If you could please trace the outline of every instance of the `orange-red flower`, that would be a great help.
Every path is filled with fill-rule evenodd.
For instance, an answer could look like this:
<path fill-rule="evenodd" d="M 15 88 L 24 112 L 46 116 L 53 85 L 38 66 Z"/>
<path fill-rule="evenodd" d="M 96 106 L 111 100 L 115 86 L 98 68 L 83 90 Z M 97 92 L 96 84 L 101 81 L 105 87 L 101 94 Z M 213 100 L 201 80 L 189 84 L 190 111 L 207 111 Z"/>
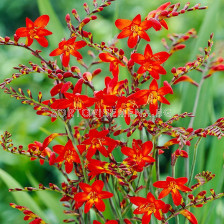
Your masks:
<path fill-rule="evenodd" d="M 149 87 L 149 90 L 140 90 L 135 93 L 134 92 L 136 101 L 139 105 L 142 105 L 149 104 L 150 113 L 153 115 L 155 115 L 157 114 L 158 106 L 158 101 L 165 104 L 170 104 L 169 101 L 163 96 L 169 93 L 172 93 L 172 88 L 168 85 L 166 85 L 160 88 L 158 88 L 158 84 L 156 80 L 154 79 L 153 79 Z"/>
<path fill-rule="evenodd" d="M 165 17 L 173 11 L 167 11 L 166 9 L 171 3 L 172 2 L 169 2 L 165 3 L 158 7 L 157 9 L 150 12 L 149 13 L 146 18 L 146 20 L 153 21 L 154 21 L 154 24 L 158 24 L 156 25 L 158 26 L 154 28 L 158 30 L 161 29 L 161 25 L 166 29 L 168 29 L 168 26 L 166 22 L 163 18 Z M 157 19 L 154 18 L 157 17 Z M 157 23 L 156 22 L 157 20 Z"/>
<path fill-rule="evenodd" d="M 119 73 L 119 65 L 124 66 L 125 66 L 121 61 L 114 56 L 109 53 L 101 53 L 100 52 L 99 57 L 103 62 L 109 62 L 110 64 L 110 72 L 112 72 L 113 76 L 117 76 Z"/>
<path fill-rule="evenodd" d="M 109 192 L 105 191 L 102 191 L 104 186 L 104 185 L 103 181 L 99 180 L 96 180 L 91 186 L 85 183 L 80 183 L 79 185 L 80 187 L 84 192 L 77 193 L 74 197 L 74 199 L 76 202 L 76 208 L 78 208 L 82 206 L 85 202 L 84 213 L 88 213 L 92 206 L 95 205 L 95 206 L 99 211 L 103 212 L 105 209 L 105 205 L 102 199 L 110 198 L 113 197 L 113 194 Z"/>
<path fill-rule="evenodd" d="M 53 151 L 60 155 L 55 159 L 55 163 L 66 161 L 64 162 L 65 166 L 65 169 L 67 173 L 71 173 L 73 168 L 73 163 L 80 163 L 80 160 L 78 154 L 75 149 L 73 145 L 71 140 L 69 140 L 66 144 L 65 146 L 61 145 L 57 145 L 53 146 Z"/>
<path fill-rule="evenodd" d="M 76 38 L 77 37 L 73 37 L 68 40 L 64 40 L 59 43 L 59 47 L 51 52 L 50 55 L 51 56 L 57 56 L 62 54 L 62 64 L 64 67 L 68 67 L 70 59 L 70 55 L 71 55 L 79 59 L 82 59 L 82 56 L 77 50 L 86 46 L 86 42 L 82 40 L 80 41 L 75 42 Z"/>
<path fill-rule="evenodd" d="M 89 161 L 90 160 L 97 150 L 103 155 L 106 157 L 110 156 L 109 155 L 117 145 L 117 141 L 111 138 L 107 137 L 109 130 L 104 130 L 99 132 L 95 129 L 91 129 L 89 132 L 88 136 L 89 138 L 83 141 L 81 144 L 87 146 L 87 153 L 86 157 Z M 107 150 L 105 146 L 109 147 L 108 148 Z"/>
<path fill-rule="evenodd" d="M 47 15 L 43 15 L 39 17 L 33 22 L 28 18 L 26 18 L 26 27 L 22 27 L 17 29 L 15 33 L 18 37 L 26 37 L 26 45 L 29 46 L 32 44 L 34 39 L 36 39 L 39 44 L 44 47 L 47 47 L 48 45 L 48 40 L 44 37 L 50 35 L 53 33 L 44 28 L 47 26 L 47 25 L 49 21 L 49 16 Z"/>
<path fill-rule="evenodd" d="M 124 160 L 125 161 L 129 164 L 127 165 L 131 166 L 134 169 L 139 172 L 141 172 L 146 164 L 152 163 L 156 160 L 154 158 L 149 155 L 153 147 L 153 145 L 151 141 L 148 141 L 142 144 L 142 141 L 140 140 L 136 140 L 134 139 L 132 143 L 132 148 L 127 147 L 123 147 L 121 150 L 121 152 L 125 155 L 129 157 Z"/>
<path fill-rule="evenodd" d="M 139 53 L 135 53 L 131 55 L 131 59 L 138 64 L 142 65 L 138 69 L 137 73 L 142 74 L 148 71 L 151 76 L 156 79 L 159 79 L 159 74 L 161 74 L 165 75 L 166 74 L 166 70 L 160 65 L 163 63 L 169 58 L 170 54 L 166 52 L 160 52 L 153 54 L 152 50 L 149 44 L 147 44 L 143 55 Z"/>
<path fill-rule="evenodd" d="M 89 97 L 85 95 L 81 95 L 83 81 L 81 78 L 76 84 L 73 90 L 73 93 L 64 93 L 64 97 L 65 95 L 66 99 L 58 99 L 53 102 L 50 106 L 53 109 L 64 109 L 69 108 L 67 117 L 70 118 L 71 118 L 76 111 L 77 110 L 78 110 L 82 117 L 86 119 L 89 118 L 90 114 L 87 108 L 88 107 L 92 106 L 94 103 L 95 102 L 94 99 Z"/>
<path fill-rule="evenodd" d="M 181 204 L 182 197 L 179 191 L 187 192 L 191 191 L 191 189 L 183 185 L 187 183 L 188 179 L 185 177 L 178 178 L 176 179 L 172 177 L 168 177 L 167 176 L 166 181 L 158 181 L 153 184 L 153 186 L 159 188 L 163 188 L 163 189 L 159 195 L 159 199 L 163 198 L 166 196 L 171 192 L 172 198 L 175 205 L 177 206 Z"/>
<path fill-rule="evenodd" d="M 145 31 L 152 27 L 152 22 L 150 21 L 144 20 L 146 21 L 141 22 L 141 15 L 139 14 L 131 21 L 132 20 L 123 19 L 119 19 L 115 21 L 115 24 L 118 29 L 122 30 L 122 32 L 116 37 L 119 39 L 120 39 L 128 37 L 128 47 L 130 48 L 134 48 L 136 45 L 138 41 L 139 36 L 147 41 L 150 41 L 150 39 L 148 35 Z"/>
<path fill-rule="evenodd" d="M 151 219 L 151 215 L 154 214 L 154 215 L 158 220 L 162 220 L 163 216 L 162 215 L 163 210 L 167 209 L 166 208 L 166 204 L 162 201 L 160 200 L 156 200 L 154 196 L 150 192 L 147 194 L 147 198 L 137 197 L 131 197 L 130 199 L 131 203 L 136 204 L 134 205 L 138 206 L 134 211 L 133 213 L 138 215 L 139 214 L 144 214 L 142 218 L 142 224 L 147 224 L 149 223 Z"/>
<path fill-rule="evenodd" d="M 136 104 L 136 102 L 134 97 L 134 94 L 131 95 L 127 97 L 123 96 L 119 97 L 117 102 L 116 109 L 114 115 L 116 117 L 118 117 L 123 111 L 123 115 L 126 123 L 128 126 L 130 123 L 130 114 L 136 114 L 137 110 L 136 109 L 140 107 Z"/>

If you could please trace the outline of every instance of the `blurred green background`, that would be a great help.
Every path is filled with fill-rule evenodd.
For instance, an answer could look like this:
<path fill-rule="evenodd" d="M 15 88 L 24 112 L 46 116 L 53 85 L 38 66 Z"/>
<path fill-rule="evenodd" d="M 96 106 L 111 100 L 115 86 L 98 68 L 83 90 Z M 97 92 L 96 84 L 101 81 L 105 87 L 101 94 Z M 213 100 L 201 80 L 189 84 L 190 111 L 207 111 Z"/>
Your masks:
<path fill-rule="evenodd" d="M 161 38 L 167 37 L 168 33 L 184 33 L 194 27 L 198 33 L 198 38 L 189 40 L 185 49 L 174 54 L 165 66 L 168 73 L 166 79 L 171 80 L 170 68 L 184 66 L 186 62 L 194 60 L 199 52 L 199 47 L 206 47 L 211 32 L 215 33 L 213 50 L 219 56 L 223 56 L 224 38 L 224 22 L 223 18 L 224 0 L 191 0 L 191 6 L 197 3 L 210 6 L 208 10 L 194 11 L 168 20 L 169 30 L 162 29 L 162 31 L 156 32 L 152 28 L 149 32 L 151 40 L 151 45 L 154 52 L 165 50 L 161 43 Z M 75 8 L 83 19 L 85 15 L 82 5 L 85 1 L 67 0 L 48 1 L 44 0 L 18 0 L 14 1 L 0 0 L 0 36 L 12 36 L 17 28 L 25 26 L 25 18 L 29 17 L 33 21 L 41 14 L 49 13 L 51 19 L 48 28 L 55 34 L 49 37 L 51 47 L 43 50 L 42 55 L 48 58 L 48 54 L 57 47 L 57 43 L 64 37 L 69 38 L 69 33 L 66 28 L 65 15 Z M 0 91 L 0 134 L 6 130 L 13 134 L 13 142 L 17 145 L 27 145 L 35 140 L 42 141 L 50 132 L 64 132 L 60 122 L 51 123 L 48 117 L 37 116 L 30 106 L 24 105 Z M 131 19 L 139 13 L 144 17 L 151 11 L 167 1 L 161 0 L 154 1 L 144 0 L 118 0 L 98 15 L 98 20 L 89 24 L 88 28 L 93 34 L 95 42 L 109 41 L 119 32 L 114 25 L 114 21 L 118 18 L 124 18 Z M 29 158 L 13 155 L 0 150 L 0 167 L 17 180 L 23 187 L 34 185 L 33 175 L 38 183 L 59 183 L 62 179 L 55 169 L 51 169 L 47 164 L 40 166 L 38 162 L 30 162 Z M 224 73 L 217 73 L 212 77 L 204 82 L 194 125 L 195 128 L 204 127 L 214 122 L 224 114 Z M 208 191 L 211 187 L 218 193 L 223 190 L 223 157 L 224 141 L 213 138 L 207 138 L 206 143 L 204 139 L 199 149 L 195 174 L 204 170 L 212 171 L 218 176 L 205 187 Z M 11 68 L 20 64 L 26 64 L 31 60 L 38 64 L 38 59 L 33 59 L 31 55 L 23 49 L 6 46 L 0 46 L 0 83 L 15 71 Z M 186 83 L 184 86 L 180 84 L 174 88 L 175 94 L 167 97 L 171 102 L 170 111 L 171 115 L 187 111 L 192 112 L 196 87 Z M 21 214 L 9 207 L 9 202 L 15 202 L 14 195 L 19 195 L 18 200 L 22 201 L 25 196 L 21 193 L 8 193 L 8 188 L 0 178 L 0 224 L 17 223 L 23 223 Z M 47 79 L 43 74 L 34 74 L 16 80 L 12 85 L 15 89 L 20 87 L 24 90 L 31 89 L 34 96 L 41 90 L 44 94 L 44 100 L 50 97 L 49 91 L 52 85 L 52 80 Z M 219 224 L 224 223 L 224 200 L 218 200 L 193 211 L 201 224 Z M 33 192 L 31 195 L 34 200 L 29 199 L 32 205 L 36 203 L 43 212 L 48 221 L 55 224 L 60 223 L 56 220 L 61 217 L 59 214 L 62 208 L 53 204 L 58 195 L 51 197 L 45 194 L 45 199 L 50 197 L 48 202 Z M 161 157 L 161 167 L 164 176 L 168 174 L 170 163 L 170 152 Z M 103 88 L 105 73 L 102 73 L 93 80 L 98 89 Z M 127 52 L 131 52 L 126 45 L 127 38 L 119 42 L 118 47 L 122 48 Z M 195 72 L 190 75 L 195 80 L 200 80 L 200 73 Z M 180 159 L 178 174 L 183 175 L 181 165 L 184 161 Z M 122 69 L 120 78 L 126 78 L 128 74 Z M 142 53 L 145 42 L 142 42 L 138 51 Z M 182 6 L 188 1 L 180 0 Z M 33 48 L 40 48 L 35 42 Z M 189 118 L 183 125 L 188 126 Z M 53 16 L 51 5 L 56 13 Z M 161 144 L 168 139 L 163 138 Z M 90 0 L 86 1 L 92 7 Z M 27 205 L 25 199 L 23 205 Z M 71 61 L 76 64 L 75 60 Z"/>

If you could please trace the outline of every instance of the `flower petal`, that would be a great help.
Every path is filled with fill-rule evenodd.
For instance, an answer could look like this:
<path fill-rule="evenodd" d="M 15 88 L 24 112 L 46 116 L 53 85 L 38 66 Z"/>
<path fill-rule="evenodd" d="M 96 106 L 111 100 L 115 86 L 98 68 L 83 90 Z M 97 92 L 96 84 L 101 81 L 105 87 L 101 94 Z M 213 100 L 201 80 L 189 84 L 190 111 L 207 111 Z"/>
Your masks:
<path fill-rule="evenodd" d="M 18 37 L 26 37 L 28 34 L 27 29 L 24 27 L 20 27 L 22 28 L 18 28 L 15 33 Z"/>
<path fill-rule="evenodd" d="M 98 210 L 102 212 L 105 211 L 105 205 L 103 201 L 104 200 L 102 200 L 98 198 L 99 199 L 95 200 L 95 206 Z"/>
<path fill-rule="evenodd" d="M 126 29 L 122 30 L 122 32 L 116 37 L 119 39 L 125 38 L 131 35 L 132 31 L 129 29 Z"/>
<path fill-rule="evenodd" d="M 48 15 L 43 15 L 39 17 L 34 21 L 34 26 L 37 27 L 42 27 L 43 28 L 48 24 L 49 20 L 50 19 Z"/>
<path fill-rule="evenodd" d="M 127 42 L 129 48 L 134 48 L 136 45 L 138 41 L 138 35 L 136 33 L 133 33 L 129 36 L 128 40 L 128 44 Z"/>
<path fill-rule="evenodd" d="M 122 30 L 126 27 L 131 25 L 132 21 L 131 20 L 123 19 L 117 19 L 115 22 L 116 27 L 121 30 Z"/>
<path fill-rule="evenodd" d="M 104 184 L 102 180 L 96 180 L 92 185 L 92 189 L 97 192 L 101 192 L 104 186 Z"/>

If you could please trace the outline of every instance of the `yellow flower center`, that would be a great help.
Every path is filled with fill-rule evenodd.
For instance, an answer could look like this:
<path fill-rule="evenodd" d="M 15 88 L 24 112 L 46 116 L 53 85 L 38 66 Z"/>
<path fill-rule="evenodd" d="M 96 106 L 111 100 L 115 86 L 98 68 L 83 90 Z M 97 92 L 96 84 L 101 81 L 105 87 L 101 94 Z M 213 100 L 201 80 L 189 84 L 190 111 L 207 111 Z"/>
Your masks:
<path fill-rule="evenodd" d="M 156 103 L 158 99 L 158 95 L 157 91 L 152 91 L 149 95 L 147 102 L 147 103 L 151 104 L 155 104 Z"/>

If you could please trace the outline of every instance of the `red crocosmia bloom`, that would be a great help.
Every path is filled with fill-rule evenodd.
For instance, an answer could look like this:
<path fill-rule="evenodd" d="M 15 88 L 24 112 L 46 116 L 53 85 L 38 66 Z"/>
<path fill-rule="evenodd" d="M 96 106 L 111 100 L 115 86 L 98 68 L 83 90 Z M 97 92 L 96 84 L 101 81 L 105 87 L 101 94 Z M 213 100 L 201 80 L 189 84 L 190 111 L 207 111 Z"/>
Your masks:
<path fill-rule="evenodd" d="M 39 44 L 43 47 L 47 47 L 48 45 L 48 40 L 44 37 L 50 35 L 53 33 L 44 28 L 47 26 L 47 25 L 49 21 L 49 16 L 47 15 L 43 15 L 39 17 L 33 22 L 28 18 L 26 18 L 26 27 L 22 27 L 17 29 L 15 33 L 18 37 L 26 37 L 26 45 L 29 46 L 33 43 L 33 39 L 36 39 Z"/>
<path fill-rule="evenodd" d="M 64 40 L 59 43 L 59 47 L 51 52 L 50 55 L 51 56 L 57 56 L 62 54 L 62 64 L 64 67 L 68 67 L 70 59 L 70 55 L 72 55 L 77 58 L 80 59 L 82 59 L 82 56 L 77 50 L 86 46 L 86 42 L 82 40 L 80 41 L 75 42 L 76 38 L 77 37 L 73 37 L 68 40 Z"/>
<path fill-rule="evenodd" d="M 143 55 L 139 53 L 135 53 L 131 55 L 131 59 L 138 64 L 142 65 L 138 69 L 137 73 L 142 74 L 148 71 L 151 76 L 156 79 L 159 79 L 159 74 L 161 74 L 165 75 L 166 74 L 166 70 L 160 65 L 163 63 L 169 58 L 170 54 L 166 52 L 159 52 L 155 54 L 153 54 L 152 50 L 149 44 L 147 44 Z"/>
<path fill-rule="evenodd" d="M 65 169 L 67 173 L 71 173 L 73 168 L 73 163 L 80 163 L 80 160 L 77 152 L 73 145 L 71 140 L 69 140 L 66 144 L 65 146 L 61 145 L 57 145 L 53 146 L 53 151 L 60 155 L 55 159 L 55 163 L 66 161 L 64 162 L 65 166 Z"/>
<path fill-rule="evenodd" d="M 114 116 L 117 117 L 123 112 L 124 118 L 127 125 L 131 124 L 130 123 L 130 114 L 136 114 L 137 112 L 137 110 L 136 109 L 140 107 L 136 104 L 135 98 L 134 100 L 133 95 L 133 94 L 127 97 L 123 96 L 119 97 L 117 103 L 116 108 L 116 112 L 115 110 Z"/>
<path fill-rule="evenodd" d="M 125 161 L 127 161 L 129 165 L 137 171 L 140 172 L 142 172 L 144 166 L 149 163 L 153 163 L 155 160 L 154 158 L 149 155 L 153 147 L 153 145 L 151 141 L 148 141 L 142 144 L 142 141 L 140 140 L 136 140 L 134 139 L 132 143 L 132 148 L 127 147 L 123 147 L 121 150 L 121 152 L 125 155 L 129 157 L 124 160 Z"/>
<path fill-rule="evenodd" d="M 172 2 L 168 2 L 166 3 L 165 3 L 159 7 L 157 9 L 150 12 L 149 13 L 146 18 L 146 20 L 153 21 L 154 21 L 154 25 L 153 27 L 157 30 L 161 29 L 161 25 L 166 29 L 168 29 L 168 26 L 166 22 L 163 18 L 165 17 L 173 11 L 167 11 L 166 9 L 171 3 Z M 155 19 L 156 16 L 158 20 Z M 157 20 L 157 24 L 156 22 Z"/>
<path fill-rule="evenodd" d="M 35 142 L 30 144 L 29 143 L 27 152 L 31 153 L 32 155 L 36 155 L 44 157 L 48 156 L 46 157 L 50 158 L 53 152 L 47 147 L 43 149 L 43 144 L 41 142 L 35 141 L 33 141 Z M 40 164 L 43 165 L 44 163 L 44 159 L 40 159 Z M 37 158 L 35 157 L 31 157 L 31 160 L 36 160 Z"/>
<path fill-rule="evenodd" d="M 179 190 L 184 192 L 188 192 L 192 190 L 191 189 L 183 185 L 187 183 L 188 179 L 185 177 L 178 178 L 176 179 L 172 177 L 168 177 L 167 176 L 166 181 L 158 181 L 153 184 L 154 187 L 159 188 L 163 188 L 163 189 L 159 195 L 159 199 L 163 198 L 169 194 L 171 191 L 171 193 L 173 200 L 174 204 L 177 206 L 181 204 L 182 197 L 180 193 L 179 194 Z"/>
<path fill-rule="evenodd" d="M 96 117 L 101 118 L 105 115 L 106 115 L 112 111 L 112 107 L 115 106 L 115 102 L 116 102 L 118 97 L 114 95 L 105 94 L 105 92 L 101 90 L 102 91 L 96 91 L 94 92 L 95 106 L 95 113 Z"/>
<path fill-rule="evenodd" d="M 125 66 L 121 61 L 114 56 L 108 53 L 101 53 L 100 52 L 99 57 L 103 62 L 109 62 L 110 64 L 110 72 L 112 72 L 113 76 L 118 76 L 119 72 L 119 65 L 124 66 Z"/>
<path fill-rule="evenodd" d="M 107 137 L 109 130 L 104 130 L 99 132 L 95 129 L 91 129 L 88 135 L 89 135 L 88 139 L 85 140 L 80 144 L 88 146 L 87 147 L 87 153 L 86 157 L 89 161 L 96 152 L 98 150 L 103 156 L 108 157 L 109 155 L 114 149 L 117 145 L 118 144 L 117 141 L 111 138 Z M 109 147 L 108 148 L 107 150 L 105 146 Z"/>
<path fill-rule="evenodd" d="M 132 20 L 123 19 L 119 19 L 115 21 L 115 24 L 118 29 L 122 30 L 122 32 L 116 37 L 119 39 L 120 39 L 128 37 L 128 47 L 130 48 L 134 48 L 136 45 L 138 41 L 139 36 L 147 41 L 150 41 L 150 39 L 148 35 L 145 31 L 152 27 L 152 22 L 150 21 L 144 20 L 146 21 L 141 22 L 141 15 L 139 14 L 131 21 Z"/>
<path fill-rule="evenodd" d="M 149 87 L 149 90 L 141 90 L 136 92 L 135 95 L 136 102 L 140 105 L 150 104 L 149 105 L 150 112 L 152 115 L 156 115 L 157 114 L 158 106 L 158 101 L 165 104 L 170 104 L 169 102 L 164 96 L 172 91 L 171 87 L 167 86 L 162 86 L 164 87 L 158 88 L 157 80 L 153 79 Z"/>
<path fill-rule="evenodd" d="M 94 99 L 89 97 L 85 95 L 81 95 L 83 81 L 81 78 L 76 84 L 73 90 L 73 93 L 64 93 L 64 97 L 65 95 L 66 99 L 58 99 L 53 102 L 50 106 L 53 109 L 64 109 L 69 108 L 68 113 L 67 115 L 68 119 L 72 117 L 74 113 L 78 110 L 82 117 L 86 119 L 89 118 L 90 115 L 88 110 L 87 107 L 89 107 L 93 105 L 95 101 Z"/>
<path fill-rule="evenodd" d="M 105 84 L 106 88 L 102 91 L 104 91 L 104 93 L 111 95 L 121 95 L 126 86 L 128 86 L 128 80 L 126 79 L 118 82 L 118 76 L 116 76 L 112 78 L 108 77 L 105 78 Z"/>
<path fill-rule="evenodd" d="M 110 163 L 97 160 L 93 159 L 90 159 L 88 166 L 88 170 L 90 171 L 88 175 L 89 176 L 91 176 L 91 180 L 96 176 L 103 173 L 110 174 L 112 174 L 112 171 L 108 168 L 110 164 Z"/>
<path fill-rule="evenodd" d="M 115 220 L 109 220 L 108 222 L 107 220 L 105 224 L 117 224 L 119 223 Z M 98 221 L 94 220 L 93 223 L 94 224 L 102 224 Z"/>
<path fill-rule="evenodd" d="M 151 219 L 151 215 L 154 214 L 154 215 L 158 220 L 162 220 L 163 216 L 162 215 L 163 210 L 166 206 L 166 205 L 163 201 L 159 200 L 156 200 L 154 196 L 150 192 L 147 194 L 147 198 L 137 197 L 131 197 L 130 199 L 131 203 L 136 204 L 134 205 L 138 206 L 134 211 L 133 213 L 138 215 L 139 214 L 144 214 L 142 218 L 142 224 L 147 224 L 149 223 Z"/>
<path fill-rule="evenodd" d="M 105 191 L 102 191 L 104 186 L 104 185 L 103 181 L 99 180 L 96 180 L 91 186 L 85 183 L 80 183 L 79 185 L 80 187 L 84 192 L 77 193 L 74 197 L 74 199 L 76 202 L 76 208 L 78 208 L 82 206 L 85 202 L 84 213 L 88 213 L 92 206 L 95 205 L 95 206 L 99 211 L 103 212 L 105 209 L 105 205 L 102 199 L 110 198 L 113 197 L 113 194 L 109 192 Z"/>

